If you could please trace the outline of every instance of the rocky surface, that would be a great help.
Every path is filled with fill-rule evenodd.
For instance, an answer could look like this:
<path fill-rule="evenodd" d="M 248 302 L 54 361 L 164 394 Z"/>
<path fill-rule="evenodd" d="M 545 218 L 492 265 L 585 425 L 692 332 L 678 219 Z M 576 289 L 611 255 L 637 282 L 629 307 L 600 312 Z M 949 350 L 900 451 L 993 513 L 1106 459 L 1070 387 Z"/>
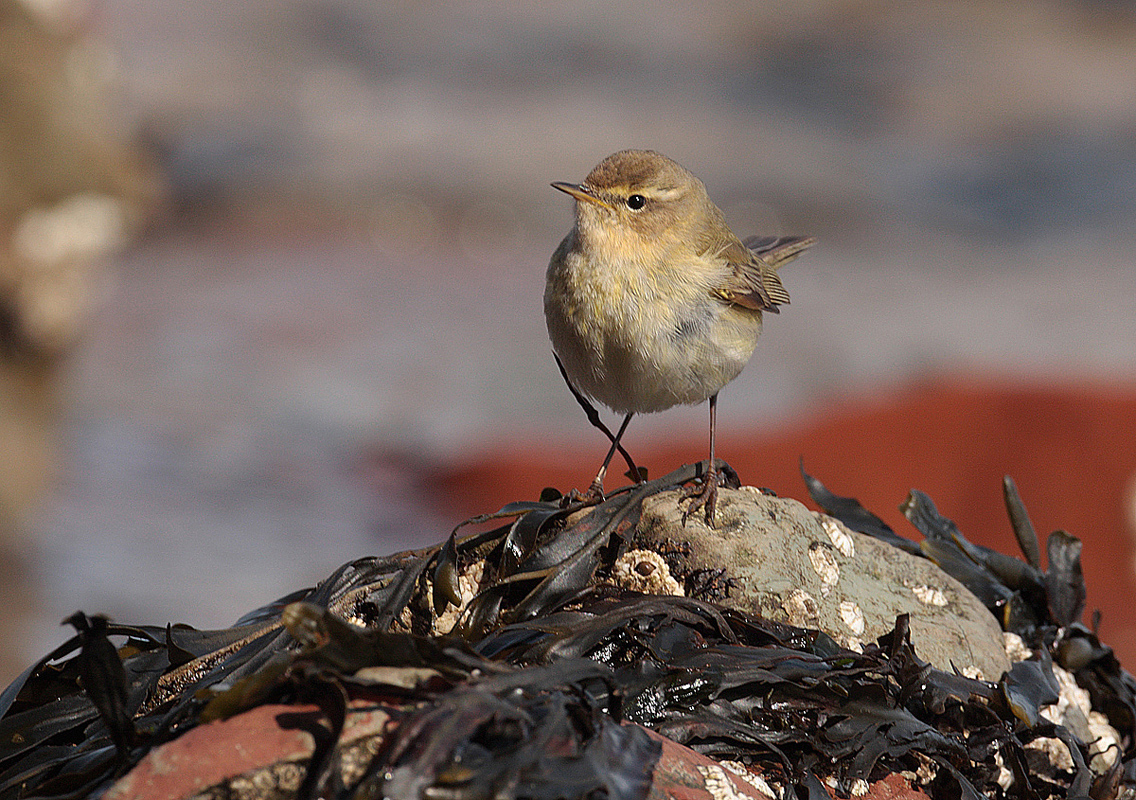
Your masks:
<path fill-rule="evenodd" d="M 108 800 L 258 800 L 293 797 L 303 781 L 305 764 L 313 752 L 314 737 L 296 724 L 307 714 L 309 725 L 318 724 L 317 707 L 265 705 L 226 721 L 203 726 L 155 751 L 102 796 Z M 662 748 L 645 800 L 772 800 L 774 790 L 756 773 L 735 762 L 718 762 L 647 730 Z M 357 779 L 361 766 L 383 748 L 398 724 L 371 703 L 360 704 L 349 713 L 348 730 L 341 739 L 341 747 L 357 749 L 361 754 L 344 773 L 345 780 Z M 862 796 L 872 800 L 920 800 L 928 797 L 898 774 L 870 784 Z M 825 787 L 831 796 L 836 796 L 831 787 Z"/>
<path fill-rule="evenodd" d="M 321 710 L 315 705 L 265 704 L 227 720 L 204 724 L 150 753 L 102 796 L 107 800 L 174 800 L 178 798 L 250 798 L 293 797 L 300 787 L 320 729 Z M 343 754 L 340 780 L 357 781 L 362 771 L 382 745 L 384 733 L 392 727 L 389 712 L 369 701 L 351 704 L 338 745 Z"/>
<path fill-rule="evenodd" d="M 681 574 L 722 572 L 714 577 L 725 595 L 721 602 L 770 619 L 824 631 L 854 651 L 892 629 L 898 614 L 910 614 L 912 640 L 919 655 L 945 671 L 954 668 L 995 681 L 1010 665 L 1005 653 L 1001 628 L 987 609 L 963 586 L 928 559 L 910 555 L 876 539 L 850 530 L 834 518 L 812 511 L 796 500 L 767 496 L 751 486 L 736 490 L 722 488 L 715 528 L 709 528 L 701 518 L 689 517 L 684 526 L 677 493 L 661 493 L 645 501 L 636 539 L 642 546 L 667 552 Z"/>

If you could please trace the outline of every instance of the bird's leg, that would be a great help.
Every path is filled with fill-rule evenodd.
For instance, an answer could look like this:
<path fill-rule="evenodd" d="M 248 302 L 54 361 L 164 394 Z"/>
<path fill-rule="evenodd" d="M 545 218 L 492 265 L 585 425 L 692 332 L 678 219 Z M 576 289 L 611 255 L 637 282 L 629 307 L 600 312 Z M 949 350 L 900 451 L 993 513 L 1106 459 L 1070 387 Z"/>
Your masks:
<path fill-rule="evenodd" d="M 613 437 L 611 446 L 602 464 L 585 497 L 602 500 L 604 496 L 603 489 L 603 481 L 610 463 L 617 449 L 621 449 L 619 442 L 633 415 L 629 412 L 625 417 L 618 431 Z"/>
<path fill-rule="evenodd" d="M 636 465 L 627 451 L 619 444 L 619 440 L 630 419 L 631 414 L 625 419 L 618 435 L 613 434 L 603 422 L 594 406 L 574 387 L 570 380 L 559 356 L 554 351 L 554 358 L 561 375 L 572 394 L 584 411 L 589 422 L 595 427 L 602 431 L 612 443 L 612 447 L 597 478 L 592 485 L 593 490 L 597 483 L 602 483 L 602 479 L 616 449 L 620 452 L 629 468 L 627 476 L 638 484 L 645 480 L 643 471 Z M 602 498 L 602 485 L 600 494 Z"/>
<path fill-rule="evenodd" d="M 684 525 L 688 517 L 699 509 L 704 509 L 706 522 L 710 527 L 714 527 L 714 520 L 719 484 L 723 476 L 715 467 L 715 431 L 717 394 L 713 394 L 709 399 L 710 431 L 710 449 L 708 469 L 702 480 L 701 489 L 692 488 L 687 489 L 683 499 L 691 498 L 692 501 L 683 514 L 682 521 Z"/>

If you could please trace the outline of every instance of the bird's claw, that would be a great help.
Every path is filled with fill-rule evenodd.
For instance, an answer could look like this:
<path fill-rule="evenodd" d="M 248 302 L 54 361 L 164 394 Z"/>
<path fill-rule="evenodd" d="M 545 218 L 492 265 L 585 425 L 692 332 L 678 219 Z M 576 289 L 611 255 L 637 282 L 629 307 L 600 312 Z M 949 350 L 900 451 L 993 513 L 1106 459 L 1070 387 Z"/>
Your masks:
<path fill-rule="evenodd" d="M 569 505 L 575 505 L 586 506 L 597 505 L 605 501 L 606 497 L 601 483 L 593 482 L 586 491 L 582 493 L 573 488 L 566 497 L 566 499 Z"/>
<path fill-rule="evenodd" d="M 702 479 L 700 486 L 687 486 L 680 501 L 691 499 L 690 503 L 684 511 L 682 517 L 682 526 L 686 524 L 688 517 L 701 509 L 704 510 L 705 520 L 709 527 L 713 528 L 719 487 L 722 483 L 725 477 L 722 472 L 712 467 Z"/>

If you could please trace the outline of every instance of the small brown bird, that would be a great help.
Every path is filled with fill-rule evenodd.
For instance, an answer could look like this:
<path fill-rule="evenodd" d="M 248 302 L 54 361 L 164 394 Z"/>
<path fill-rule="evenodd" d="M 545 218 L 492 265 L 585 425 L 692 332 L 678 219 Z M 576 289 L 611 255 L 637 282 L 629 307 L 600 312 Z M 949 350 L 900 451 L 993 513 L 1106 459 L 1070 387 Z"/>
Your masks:
<path fill-rule="evenodd" d="M 549 334 L 559 365 L 574 394 L 588 408 L 581 394 L 626 416 L 614 436 L 591 410 L 588 418 L 610 438 L 612 444 L 588 494 L 602 499 L 604 475 L 617 449 L 624 454 L 634 476 L 639 472 L 619 442 L 633 415 L 710 400 L 710 461 L 700 490 L 693 490 L 686 516 L 701 508 L 712 526 L 721 475 L 713 459 L 717 392 L 740 373 L 752 354 L 762 327 L 762 311 L 775 312 L 790 299 L 777 274 L 779 267 L 816 242 L 812 237 L 753 237 L 743 242 L 730 230 L 720 209 L 711 201 L 701 180 L 672 160 L 654 151 L 624 150 L 602 160 L 580 184 L 556 182 L 551 185 L 576 199 L 576 223 L 551 257 L 543 304 Z"/>

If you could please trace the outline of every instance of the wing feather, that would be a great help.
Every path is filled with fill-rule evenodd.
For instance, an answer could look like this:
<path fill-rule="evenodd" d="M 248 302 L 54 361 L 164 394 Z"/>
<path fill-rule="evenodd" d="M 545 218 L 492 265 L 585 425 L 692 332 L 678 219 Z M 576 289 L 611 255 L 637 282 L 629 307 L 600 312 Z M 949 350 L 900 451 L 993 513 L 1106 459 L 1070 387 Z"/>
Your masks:
<path fill-rule="evenodd" d="M 780 281 L 777 270 L 816 242 L 816 238 L 803 236 L 754 236 L 746 239 L 744 243 L 735 239 L 721 248 L 720 253 L 732 267 L 732 273 L 718 293 L 726 302 L 757 310 L 765 310 L 777 313 L 778 306 L 790 303 L 789 294 Z"/>

